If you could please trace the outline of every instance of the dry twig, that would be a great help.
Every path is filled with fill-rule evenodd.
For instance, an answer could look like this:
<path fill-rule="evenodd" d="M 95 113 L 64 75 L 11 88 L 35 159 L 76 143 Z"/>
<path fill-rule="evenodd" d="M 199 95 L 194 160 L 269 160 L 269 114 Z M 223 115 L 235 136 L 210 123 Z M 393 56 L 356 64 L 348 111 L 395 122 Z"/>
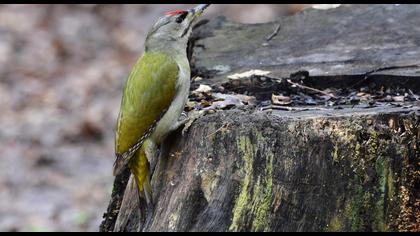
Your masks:
<path fill-rule="evenodd" d="M 272 105 L 268 105 L 270 106 L 263 107 L 262 106 L 261 111 L 273 109 L 271 110 L 278 110 L 295 111 L 299 111 L 316 110 L 328 110 L 330 109 L 319 107 L 296 107 L 284 106 Z"/>
<path fill-rule="evenodd" d="M 324 91 L 313 88 L 307 86 L 292 82 L 292 81 L 288 79 L 287 82 L 291 84 L 300 88 L 310 90 L 315 92 L 320 93 L 324 95 L 329 96 L 336 99 L 338 98 L 334 95 L 330 93 L 324 92 Z"/>
<path fill-rule="evenodd" d="M 267 42 L 274 38 L 278 33 L 280 29 L 280 24 L 278 24 L 275 29 L 273 33 L 266 38 L 266 40 Z"/>

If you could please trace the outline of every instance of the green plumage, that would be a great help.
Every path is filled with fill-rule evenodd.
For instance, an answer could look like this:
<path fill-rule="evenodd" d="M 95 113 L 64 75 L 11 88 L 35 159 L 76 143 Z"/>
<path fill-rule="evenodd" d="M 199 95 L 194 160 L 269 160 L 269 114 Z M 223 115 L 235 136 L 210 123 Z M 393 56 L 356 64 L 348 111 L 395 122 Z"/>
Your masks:
<path fill-rule="evenodd" d="M 154 53 L 150 52 L 143 55 L 135 65 L 127 81 L 123 92 L 123 96 L 117 126 L 115 146 L 116 153 L 120 155 L 126 152 L 137 143 L 137 142 L 162 115 L 162 112 L 166 110 L 170 105 L 175 95 L 176 89 L 176 83 L 178 75 L 178 67 L 171 57 L 162 53 Z"/>

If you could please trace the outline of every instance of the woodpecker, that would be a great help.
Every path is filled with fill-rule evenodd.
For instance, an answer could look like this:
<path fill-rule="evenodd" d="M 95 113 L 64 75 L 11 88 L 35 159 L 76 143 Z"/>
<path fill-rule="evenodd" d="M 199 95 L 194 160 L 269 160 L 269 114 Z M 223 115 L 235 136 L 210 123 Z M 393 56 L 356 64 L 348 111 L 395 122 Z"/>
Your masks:
<path fill-rule="evenodd" d="M 155 165 L 160 144 L 169 133 L 175 130 L 186 121 L 181 115 L 188 97 L 190 88 L 190 68 L 186 50 L 189 37 L 192 30 L 192 25 L 196 20 L 210 4 L 202 4 L 190 10 L 177 10 L 168 12 L 157 21 L 148 33 L 144 46 L 144 52 L 133 67 L 124 87 L 115 135 L 115 150 L 116 158 L 113 170 L 114 176 L 119 174 L 127 164 L 134 177 L 138 188 L 140 199 L 145 199 L 148 205 L 153 204 L 151 184 L 150 185 L 151 170 Z"/>

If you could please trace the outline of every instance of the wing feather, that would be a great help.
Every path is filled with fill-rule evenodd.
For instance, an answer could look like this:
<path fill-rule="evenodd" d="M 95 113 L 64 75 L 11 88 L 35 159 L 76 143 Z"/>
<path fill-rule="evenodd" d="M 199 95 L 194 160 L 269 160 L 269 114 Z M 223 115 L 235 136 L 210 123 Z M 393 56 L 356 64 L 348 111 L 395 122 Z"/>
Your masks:
<path fill-rule="evenodd" d="M 137 149 L 141 147 L 142 143 L 153 131 L 156 124 L 160 119 L 171 104 L 174 98 L 176 90 L 176 83 L 179 73 L 179 69 L 175 61 L 167 55 L 160 53 L 145 53 L 139 60 L 134 67 L 127 80 L 124 88 L 120 111 L 117 124 L 115 143 L 115 150 L 117 158 L 114 168 L 114 173 L 126 165 L 128 161 Z"/>

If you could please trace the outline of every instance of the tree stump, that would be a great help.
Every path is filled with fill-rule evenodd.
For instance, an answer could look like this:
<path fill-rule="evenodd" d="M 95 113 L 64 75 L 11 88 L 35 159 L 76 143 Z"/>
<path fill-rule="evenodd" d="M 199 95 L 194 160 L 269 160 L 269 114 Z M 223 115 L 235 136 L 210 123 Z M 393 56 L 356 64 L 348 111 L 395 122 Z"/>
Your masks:
<path fill-rule="evenodd" d="M 174 133 L 165 141 L 159 162 L 152 179 L 156 207 L 151 224 L 146 227 L 140 225 L 138 207 L 134 204 L 131 211 L 120 217 L 117 230 L 115 226 L 129 175 L 128 170 L 116 178 L 110 204 L 99 231 L 352 231 L 420 231 L 419 168 L 420 121 L 419 117 L 420 69 L 420 5 L 375 5 L 369 6 L 345 5 L 331 10 L 310 9 L 272 23 L 247 25 L 230 22 L 221 17 L 200 24 L 195 28 L 189 49 L 193 73 L 203 79 L 193 82 L 192 91 L 202 83 L 225 93 L 243 94 L 256 97 L 256 105 L 236 106 L 203 116 L 194 121 L 183 137 L 180 130 Z M 366 103 L 346 103 L 330 106 L 273 106 L 269 109 L 263 109 L 275 94 L 282 93 L 287 85 L 291 89 L 315 93 L 329 89 L 343 93 L 362 90 L 403 93 L 401 96 L 387 97 L 382 102 Z M 263 75 L 254 74 L 233 79 L 232 75 L 237 75 L 252 70 L 269 71 Z"/>

